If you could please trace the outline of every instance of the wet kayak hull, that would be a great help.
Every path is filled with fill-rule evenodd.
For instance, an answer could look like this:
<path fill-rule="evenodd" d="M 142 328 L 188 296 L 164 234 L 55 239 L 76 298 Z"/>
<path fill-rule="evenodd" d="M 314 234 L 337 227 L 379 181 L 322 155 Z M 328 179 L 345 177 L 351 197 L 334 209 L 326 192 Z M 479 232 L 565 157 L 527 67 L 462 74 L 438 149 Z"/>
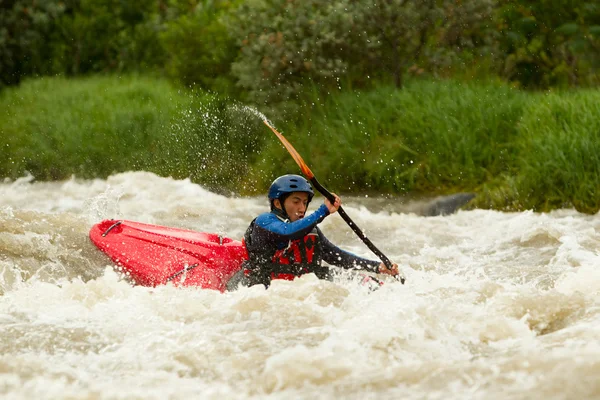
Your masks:
<path fill-rule="evenodd" d="M 137 284 L 152 287 L 171 283 L 176 286 L 194 286 L 222 291 L 226 290 L 226 283 L 241 267 L 242 262 L 247 259 L 247 254 L 242 242 L 211 233 L 207 233 L 123 220 L 105 220 L 92 227 L 89 234 L 91 241 L 128 275 Z"/>

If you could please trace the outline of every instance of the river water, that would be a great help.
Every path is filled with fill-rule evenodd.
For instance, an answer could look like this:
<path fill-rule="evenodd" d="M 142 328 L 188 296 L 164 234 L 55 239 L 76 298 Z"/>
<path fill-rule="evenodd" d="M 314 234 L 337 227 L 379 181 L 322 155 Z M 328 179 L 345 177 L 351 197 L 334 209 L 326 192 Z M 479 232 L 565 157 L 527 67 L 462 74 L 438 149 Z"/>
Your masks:
<path fill-rule="evenodd" d="M 426 217 L 407 212 L 407 205 L 395 199 L 344 198 L 346 211 L 384 253 L 397 262 L 407 279 L 406 286 L 389 279 L 381 289 L 371 292 L 349 274 L 341 274 L 332 282 L 319 281 L 311 275 L 292 281 L 275 282 L 268 291 L 258 286 L 226 294 L 193 288 L 132 286 L 113 269 L 111 262 L 90 243 L 86 235 L 93 224 L 105 218 L 118 218 L 217 233 L 240 239 L 251 218 L 268 208 L 263 198 L 230 198 L 214 194 L 186 180 L 179 181 L 143 172 L 128 172 L 103 180 L 38 183 L 26 178 L 0 184 L 0 397 L 10 399 L 291 399 L 567 399 L 600 398 L 600 218 L 565 209 L 548 214 L 499 212 L 483 210 L 461 211 L 450 216 Z M 363 256 L 373 257 L 337 215 L 323 221 L 322 230 L 334 243 Z"/>

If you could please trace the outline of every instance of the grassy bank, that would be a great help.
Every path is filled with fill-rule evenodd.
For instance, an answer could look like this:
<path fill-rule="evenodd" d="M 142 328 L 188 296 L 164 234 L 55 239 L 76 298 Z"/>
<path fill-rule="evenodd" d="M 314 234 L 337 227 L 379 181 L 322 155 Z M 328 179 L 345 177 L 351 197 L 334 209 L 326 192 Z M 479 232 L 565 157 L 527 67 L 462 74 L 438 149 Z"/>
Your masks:
<path fill-rule="evenodd" d="M 526 109 L 519 127 L 518 148 L 519 153 L 516 184 L 516 202 L 521 208 L 550 209 L 572 205 L 580 211 L 594 213 L 600 209 L 600 92 L 596 90 L 583 90 L 575 93 L 555 94 L 546 95 Z"/>
<path fill-rule="evenodd" d="M 74 174 L 84 177 L 102 176 L 128 168 L 148 169 L 160 153 L 157 145 L 163 140 L 163 133 L 169 130 L 171 117 L 176 113 L 177 104 L 186 101 L 180 96 L 173 97 L 173 93 L 164 82 L 152 82 L 142 79 L 95 78 L 74 80 L 56 79 L 43 79 L 25 82 L 19 89 L 5 91 L 0 99 L 0 105 L 3 115 L 0 132 L 8 140 L 2 159 L 6 161 L 0 165 L 0 175 L 12 177 L 20 175 L 27 171 L 39 179 L 64 179 Z"/>
<path fill-rule="evenodd" d="M 529 99 L 525 94 L 501 84 L 462 84 L 458 82 L 431 82 L 413 81 L 400 91 L 388 85 L 369 92 L 347 92 L 323 98 L 316 93 L 305 102 L 311 105 L 302 111 L 295 126 L 288 126 L 288 137 L 323 179 L 347 183 L 346 190 L 363 191 L 373 190 L 391 193 L 445 193 L 460 190 L 473 190 L 493 177 L 509 170 L 515 164 L 517 124 Z M 288 158 L 275 143 L 269 150 L 270 157 L 285 162 Z M 278 168 L 277 164 L 260 165 L 260 170 L 270 169 L 275 173 Z"/>
<path fill-rule="evenodd" d="M 105 177 L 116 172 L 131 170 L 144 170 L 179 178 L 188 177 L 214 188 L 242 181 L 236 171 L 245 168 L 255 154 L 256 140 L 252 133 L 257 124 L 249 116 L 232 114 L 225 103 L 210 95 L 195 93 L 175 87 L 166 81 L 142 77 L 97 77 L 82 79 L 47 78 L 27 81 L 18 88 L 3 91 L 0 96 L 0 136 L 5 144 L 0 149 L 0 177 L 16 178 L 30 172 L 36 179 L 47 180 L 65 179 L 73 175 L 84 178 Z"/>
<path fill-rule="evenodd" d="M 451 81 L 411 81 L 402 92 L 385 85 L 366 92 L 348 91 L 322 96 L 315 90 L 297 107 L 298 112 L 284 121 L 273 121 L 298 150 L 321 181 L 341 193 L 377 192 L 395 194 L 443 194 L 469 190 L 478 192 L 476 206 L 503 209 L 531 209 L 542 211 L 571 206 L 590 214 L 600 210 L 600 94 L 594 91 L 546 94 L 525 93 L 499 83 L 469 84 Z M 216 97 L 175 87 L 164 81 L 141 77 L 94 77 L 79 80 L 44 79 L 25 82 L 20 88 L 0 93 L 0 135 L 6 144 L 0 148 L 0 177 L 16 178 L 29 172 L 39 179 L 63 179 L 73 175 L 84 177 L 103 177 L 120 171 L 141 169 L 179 178 L 188 177 L 211 188 L 245 194 L 264 192 L 274 177 L 282 173 L 299 171 L 290 156 L 257 117 Z"/>

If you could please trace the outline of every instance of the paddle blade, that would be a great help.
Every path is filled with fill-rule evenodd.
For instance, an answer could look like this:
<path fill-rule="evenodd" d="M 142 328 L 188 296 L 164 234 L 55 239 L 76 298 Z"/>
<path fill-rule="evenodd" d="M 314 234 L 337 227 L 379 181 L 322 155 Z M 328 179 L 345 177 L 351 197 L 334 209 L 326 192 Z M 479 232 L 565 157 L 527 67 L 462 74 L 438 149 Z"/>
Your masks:
<path fill-rule="evenodd" d="M 300 168 L 302 172 L 306 177 L 306 178 L 310 180 L 314 178 L 314 175 L 310 169 L 299 154 L 284 136 L 276 130 L 273 126 L 269 124 L 268 120 L 263 120 L 264 124 L 270 128 L 275 134 L 279 139 L 291 155 L 296 162 Z"/>

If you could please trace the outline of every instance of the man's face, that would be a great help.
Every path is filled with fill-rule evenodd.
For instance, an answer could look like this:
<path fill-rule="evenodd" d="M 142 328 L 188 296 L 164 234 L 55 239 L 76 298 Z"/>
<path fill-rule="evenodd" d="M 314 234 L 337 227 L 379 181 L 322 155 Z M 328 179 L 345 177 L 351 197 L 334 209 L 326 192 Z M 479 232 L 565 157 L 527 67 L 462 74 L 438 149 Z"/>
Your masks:
<path fill-rule="evenodd" d="M 287 213 L 292 223 L 304 217 L 308 205 L 308 201 L 309 195 L 305 192 L 294 192 L 286 198 L 284 202 L 284 209 Z M 278 205 L 276 202 L 276 206 Z"/>

